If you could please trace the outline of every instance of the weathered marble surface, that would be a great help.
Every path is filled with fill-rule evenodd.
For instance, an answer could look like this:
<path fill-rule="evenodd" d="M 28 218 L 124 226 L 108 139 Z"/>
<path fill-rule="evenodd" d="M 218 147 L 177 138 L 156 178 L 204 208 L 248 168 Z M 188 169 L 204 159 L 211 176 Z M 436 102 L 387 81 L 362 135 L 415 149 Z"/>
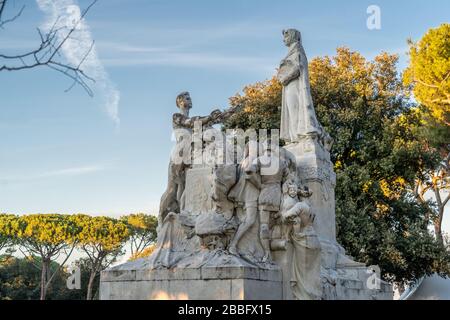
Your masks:
<path fill-rule="evenodd" d="M 107 276 L 102 276 L 100 299 L 117 300 L 165 300 L 169 299 L 174 300 L 277 300 L 282 295 L 281 276 L 280 271 L 262 271 L 256 268 L 240 267 L 233 267 L 211 268 L 204 267 L 199 269 L 186 268 L 167 270 L 137 270 L 109 272 Z"/>
<path fill-rule="evenodd" d="M 288 56 L 282 62 L 278 76 L 283 85 L 283 96 L 281 137 L 288 143 L 281 149 L 275 135 L 270 140 L 252 141 L 243 146 L 235 146 L 237 139 L 211 127 L 232 115 L 235 110 L 215 110 L 205 117 L 189 117 L 192 100 L 187 92 L 181 93 L 176 100 L 180 112 L 173 115 L 173 125 L 177 139 L 169 166 L 169 182 L 160 205 L 157 248 L 150 257 L 123 264 L 101 272 L 100 299 L 298 299 L 302 300 L 321 299 L 392 299 L 392 287 L 380 280 L 375 288 L 371 285 L 374 275 L 365 265 L 354 261 L 336 241 L 335 206 L 335 192 L 336 177 L 330 158 L 332 140 L 316 119 L 310 92 L 306 58 L 298 30 L 290 29 L 283 32 L 285 43 L 289 48 Z M 236 158 L 241 152 L 243 157 Z"/>

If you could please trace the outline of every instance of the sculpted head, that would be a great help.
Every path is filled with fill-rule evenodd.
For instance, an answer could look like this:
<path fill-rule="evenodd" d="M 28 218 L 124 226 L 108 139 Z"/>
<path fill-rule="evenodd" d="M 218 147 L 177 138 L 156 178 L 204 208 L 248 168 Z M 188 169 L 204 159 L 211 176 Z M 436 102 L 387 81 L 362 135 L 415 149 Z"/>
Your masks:
<path fill-rule="evenodd" d="M 176 104 L 179 109 L 180 109 L 181 113 L 185 114 L 187 115 L 192 107 L 192 101 L 189 92 L 183 92 L 179 94 L 176 99 Z"/>
<path fill-rule="evenodd" d="M 287 29 L 282 31 L 283 36 L 283 40 L 286 46 L 290 47 L 289 46 L 294 43 L 301 43 L 301 32 L 295 29 Z"/>
<path fill-rule="evenodd" d="M 298 191 L 298 187 L 294 180 L 292 178 L 288 178 L 286 182 L 284 183 L 282 187 L 282 191 L 283 193 L 288 195 L 293 198 L 297 197 Z"/>

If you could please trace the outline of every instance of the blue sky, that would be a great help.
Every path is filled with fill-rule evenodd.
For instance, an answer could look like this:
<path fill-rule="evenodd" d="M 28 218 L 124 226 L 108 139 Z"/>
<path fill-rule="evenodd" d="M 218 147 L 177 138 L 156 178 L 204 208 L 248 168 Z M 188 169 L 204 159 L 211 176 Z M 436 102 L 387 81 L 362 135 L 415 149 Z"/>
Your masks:
<path fill-rule="evenodd" d="M 99 0 L 87 16 L 86 23 L 96 44 L 96 51 L 111 84 L 120 94 L 119 111 L 120 125 L 116 124 L 105 109 L 103 100 L 108 93 L 95 91 L 92 99 L 79 86 L 64 92 L 71 82 L 59 74 L 46 69 L 0 74 L 0 211 L 17 213 L 46 212 L 106 214 L 117 215 L 138 211 L 155 213 L 166 185 L 168 159 L 173 143 L 171 139 L 171 114 L 176 112 L 175 97 L 181 91 L 190 90 L 194 105 L 193 114 L 207 114 L 214 108 L 227 106 L 229 97 L 240 91 L 247 84 L 270 78 L 286 52 L 281 36 L 281 29 L 292 27 L 302 30 L 304 47 L 309 58 L 333 54 L 338 46 L 347 46 L 371 58 L 381 51 L 401 54 L 399 71 L 406 66 L 407 38 L 418 39 L 430 28 L 450 20 L 450 2 L 446 0 L 420 1 L 383 1 L 379 0 L 317 1 L 251 1 Z M 25 2 L 26 8 L 20 19 L 0 30 L 0 52 L 10 52 L 31 48 L 38 40 L 35 28 L 46 22 L 46 16 L 32 0 L 14 0 L 15 9 Z M 375 4 L 381 8 L 381 30 L 369 31 L 366 26 L 367 6 Z M 82 0 L 77 3 L 83 8 L 91 2 Z"/>

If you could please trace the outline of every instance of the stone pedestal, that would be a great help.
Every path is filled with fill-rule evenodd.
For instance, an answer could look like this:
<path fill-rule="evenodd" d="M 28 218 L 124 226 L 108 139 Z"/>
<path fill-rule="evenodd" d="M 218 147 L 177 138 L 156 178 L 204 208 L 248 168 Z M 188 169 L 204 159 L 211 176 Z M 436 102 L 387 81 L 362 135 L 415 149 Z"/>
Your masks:
<path fill-rule="evenodd" d="M 119 270 L 110 269 L 101 273 L 100 300 L 233 300 L 282 300 L 282 276 L 280 270 L 266 270 L 258 268 L 244 267 L 211 267 L 151 270 L 140 267 L 140 260 L 121 266 Z"/>
<path fill-rule="evenodd" d="M 321 255 L 323 292 L 323 299 L 350 300 L 392 300 L 393 292 L 391 285 L 379 279 L 376 287 L 369 288 L 369 277 L 373 275 L 371 269 L 345 255 L 345 251 L 336 241 L 335 195 L 336 177 L 334 171 L 329 152 L 317 135 L 299 136 L 299 141 L 283 147 L 295 156 L 297 164 L 297 173 L 302 185 L 307 186 L 312 194 L 308 201 L 315 215 L 314 228 L 318 235 L 321 245 Z M 292 259 L 292 247 L 291 243 L 286 243 L 283 249 L 273 251 L 274 261 L 283 269 L 283 299 L 293 299 L 289 287 Z"/>
<path fill-rule="evenodd" d="M 313 195 L 308 200 L 316 216 L 314 227 L 319 237 L 322 241 L 336 242 L 335 205 L 335 197 L 334 193 L 336 182 L 336 175 L 333 170 L 333 165 L 330 159 L 330 153 L 324 147 L 316 135 L 309 135 L 300 137 L 299 142 L 293 143 L 288 145 L 284 148 L 289 151 L 296 157 L 298 176 L 302 185 L 307 186 Z"/>
<path fill-rule="evenodd" d="M 291 288 L 290 290 L 291 271 L 293 260 L 292 258 L 293 254 L 293 248 L 291 243 L 286 243 L 284 250 L 272 250 L 272 257 L 277 263 L 280 267 L 282 271 L 282 300 L 292 300 L 294 299 Z"/>
<path fill-rule="evenodd" d="M 320 240 L 322 248 L 322 266 L 326 269 L 335 269 L 341 248 L 336 241 L 335 200 L 335 195 L 336 175 L 334 172 L 329 151 L 325 149 L 324 145 L 317 135 L 307 135 L 299 137 L 299 142 L 289 144 L 284 148 L 289 151 L 295 156 L 297 163 L 297 173 L 301 184 L 308 187 L 312 194 L 308 201 L 316 217 L 314 223 L 314 228 Z"/>
<path fill-rule="evenodd" d="M 244 158 L 234 163 L 236 153 L 234 141 L 246 142 L 247 134 L 238 130 L 228 137 L 220 130 L 214 131 L 213 125 L 221 123 L 236 112 L 235 108 L 222 112 L 216 109 L 209 116 L 188 118 L 192 102 L 187 91 L 178 95 L 176 100 L 180 113 L 173 114 L 173 129 L 181 129 L 176 150 L 183 149 L 183 157 L 192 157 L 189 167 L 176 162 L 180 155 L 177 150 L 169 163 L 169 183 L 160 209 L 157 246 L 150 257 L 123 264 L 102 272 L 100 282 L 100 299 L 158 299 L 269 300 L 356 299 L 392 299 L 392 287 L 379 279 L 379 270 L 354 261 L 336 241 L 335 194 L 336 177 L 330 157 L 331 138 L 317 121 L 310 92 L 307 68 L 298 76 L 299 61 L 308 60 L 301 45 L 300 32 L 294 29 L 283 30 L 285 44 L 289 47 L 289 53 L 280 66 L 278 78 L 283 84 L 283 98 L 281 117 L 281 137 L 293 142 L 286 146 L 278 160 L 273 148 L 254 158 L 251 151 L 256 144 L 266 145 L 269 141 L 249 141 L 243 150 Z M 268 159 L 271 165 L 280 164 L 271 174 L 263 167 Z M 194 150 L 184 153 L 185 147 L 194 145 Z M 310 192 L 299 189 L 306 186 Z M 272 135 L 271 141 L 279 140 Z"/>
<path fill-rule="evenodd" d="M 393 290 L 392 285 L 382 280 L 378 279 L 378 283 L 373 283 L 370 278 L 373 275 L 367 267 L 363 263 L 359 266 L 339 267 L 336 270 L 337 277 L 336 278 L 335 292 L 337 300 L 393 300 Z M 370 287 L 370 285 L 374 285 L 374 287 Z"/>

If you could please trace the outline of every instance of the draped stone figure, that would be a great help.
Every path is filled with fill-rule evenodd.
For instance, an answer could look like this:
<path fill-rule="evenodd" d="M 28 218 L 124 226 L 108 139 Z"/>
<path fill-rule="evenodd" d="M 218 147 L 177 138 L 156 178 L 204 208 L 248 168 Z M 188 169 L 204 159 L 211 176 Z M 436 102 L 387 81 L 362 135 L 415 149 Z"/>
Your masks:
<path fill-rule="evenodd" d="M 300 224 L 295 227 L 291 235 L 291 239 L 293 243 L 293 262 L 291 276 L 291 287 L 293 295 L 297 300 L 317 300 L 321 299 L 322 295 L 321 268 L 321 247 L 319 239 L 312 226 L 312 216 L 306 212 L 302 212 L 300 216 L 301 220 Z"/>
<path fill-rule="evenodd" d="M 320 242 L 314 229 L 313 224 L 315 216 L 311 211 L 310 206 L 304 201 L 300 201 L 299 198 L 307 198 L 311 196 L 310 190 L 299 190 L 295 179 L 288 179 L 283 185 L 283 197 L 281 209 L 281 215 L 286 227 L 286 235 L 293 246 L 293 256 L 291 270 L 291 289 L 294 298 L 298 300 L 316 300 L 320 299 L 322 295 L 321 270 L 321 249 Z"/>
<path fill-rule="evenodd" d="M 300 32 L 294 29 L 283 30 L 284 43 L 289 48 L 287 56 L 281 61 L 277 77 L 283 85 L 280 137 L 287 142 L 297 142 L 300 136 L 317 134 L 319 137 L 322 133 L 322 129 L 316 117 L 310 90 L 308 63 L 306 55 L 302 45 Z"/>

